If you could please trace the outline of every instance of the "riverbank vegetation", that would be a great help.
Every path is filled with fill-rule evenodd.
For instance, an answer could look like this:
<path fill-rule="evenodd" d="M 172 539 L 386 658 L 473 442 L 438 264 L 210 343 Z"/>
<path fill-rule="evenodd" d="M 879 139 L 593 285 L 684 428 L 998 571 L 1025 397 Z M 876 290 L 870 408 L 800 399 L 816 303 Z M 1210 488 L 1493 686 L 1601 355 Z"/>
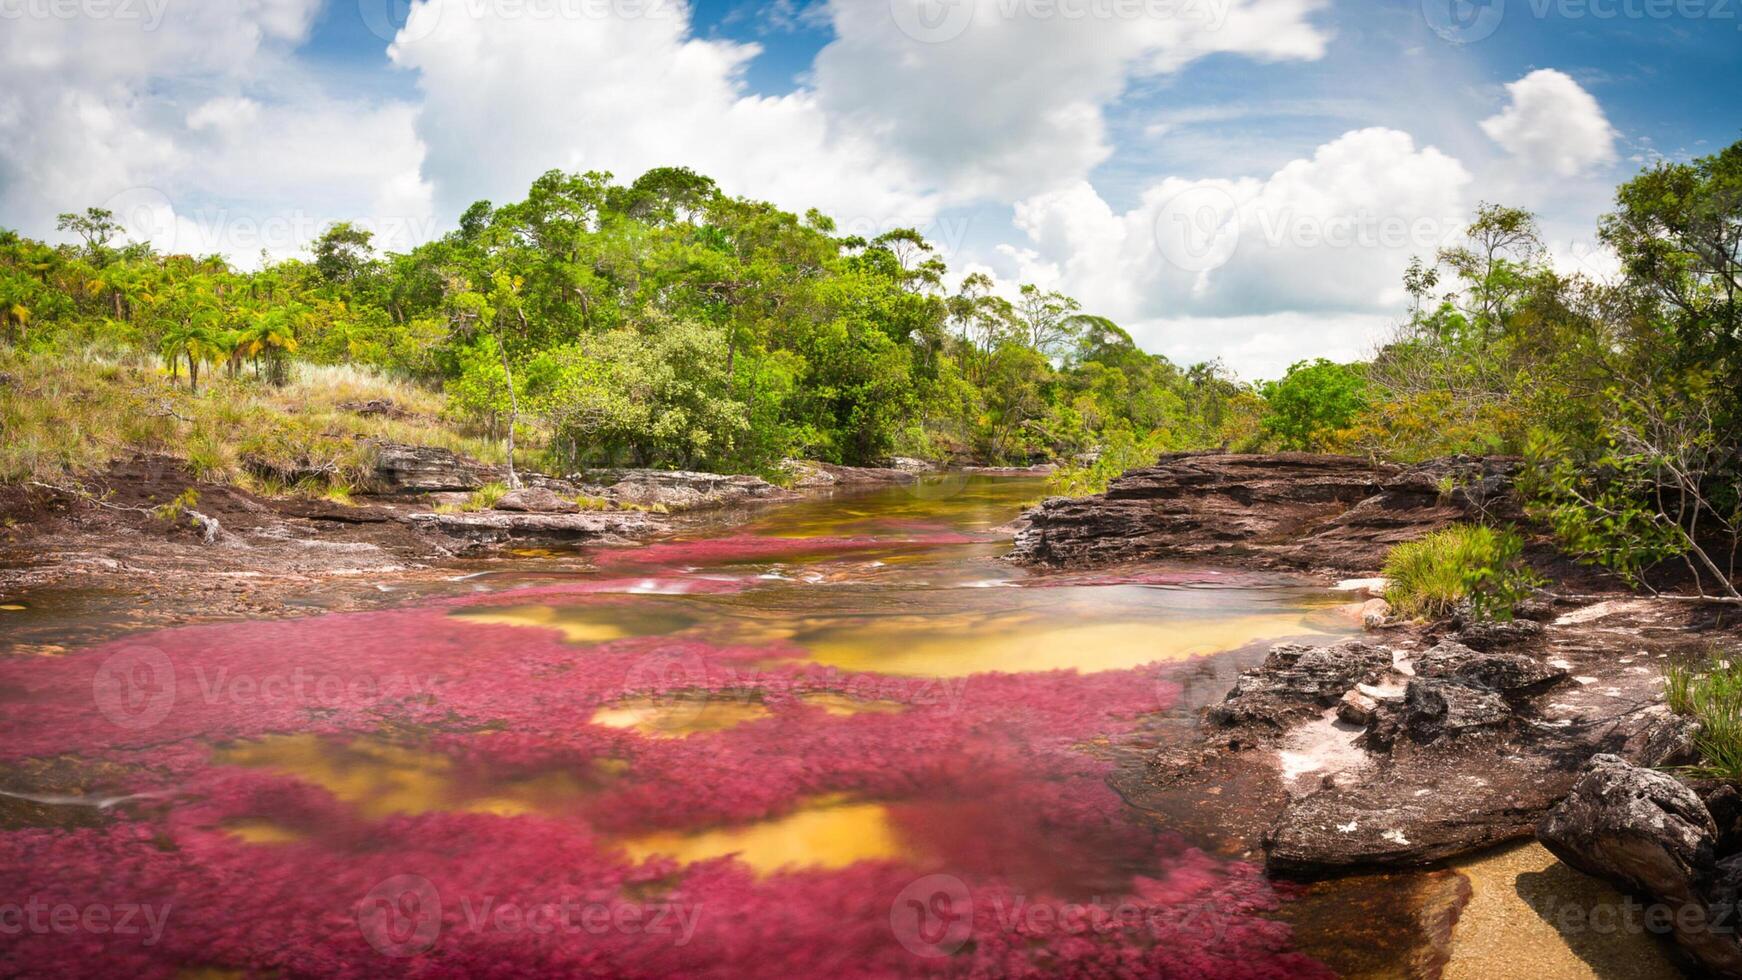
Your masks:
<path fill-rule="evenodd" d="M 1062 463 L 1056 490 L 1085 493 L 1163 451 L 1208 448 L 1329 450 L 1408 462 L 1453 453 L 1522 454 L 1532 508 L 1570 550 L 1645 584 L 1676 568 L 1680 587 L 1736 602 L 1742 518 L 1742 317 L 1737 308 L 1742 230 L 1742 143 L 1704 160 L 1656 165 L 1620 188 L 1599 237 L 1620 259 L 1620 273 L 1606 278 L 1557 272 L 1530 213 L 1484 204 L 1461 242 L 1415 262 L 1404 278 L 1411 302 L 1394 335 L 1365 363 L 1304 362 L 1268 384 L 1243 384 L 1213 363 L 1183 367 L 1141 350 L 1121 327 L 1066 296 L 1030 285 L 1003 296 L 983 274 L 953 282 L 931 243 L 909 228 L 853 236 L 816 211 L 801 216 L 723 193 L 710 179 L 683 169 L 656 169 L 625 185 L 604 174 L 546 173 L 518 203 L 472 205 L 451 234 L 403 254 L 377 254 L 368 231 L 337 223 L 312 244 L 311 255 L 240 272 L 221 258 L 162 254 L 124 241 L 112 215 L 99 209 L 63 215 L 62 228 L 82 243 L 55 247 L 0 231 L 0 480 L 84 473 L 140 448 L 185 456 L 202 476 L 342 488 L 366 469 L 368 445 L 386 439 L 435 444 L 552 473 L 621 465 L 777 474 L 789 457 L 866 465 L 903 455 L 943 462 Z"/>

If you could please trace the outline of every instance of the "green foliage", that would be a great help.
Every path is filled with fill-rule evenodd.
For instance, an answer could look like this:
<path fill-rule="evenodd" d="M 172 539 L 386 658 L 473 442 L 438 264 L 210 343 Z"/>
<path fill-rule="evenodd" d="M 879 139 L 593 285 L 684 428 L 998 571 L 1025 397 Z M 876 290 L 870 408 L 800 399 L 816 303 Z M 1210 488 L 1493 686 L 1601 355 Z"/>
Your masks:
<path fill-rule="evenodd" d="M 1292 365 L 1283 379 L 1265 384 L 1260 388 L 1266 405 L 1262 425 L 1266 432 L 1276 437 L 1282 448 L 1293 450 L 1324 450 L 1335 445 L 1337 434 L 1349 427 L 1368 402 L 1366 373 L 1363 365 L 1340 365 L 1322 358 Z"/>
<path fill-rule="evenodd" d="M 1048 481 L 1048 492 L 1064 496 L 1082 496 L 1104 492 L 1112 481 L 1130 469 L 1154 464 L 1166 448 L 1164 435 L 1155 434 L 1139 439 L 1127 429 L 1118 429 L 1109 434 L 1106 444 L 1092 460 L 1085 464 L 1072 463 L 1057 470 Z"/>
<path fill-rule="evenodd" d="M 1667 705 L 1676 713 L 1693 719 L 1699 724 L 1691 741 L 1701 760 L 1689 769 L 1696 775 L 1734 781 L 1742 780 L 1742 660 L 1714 653 L 1701 665 L 1678 664 L 1667 667 L 1663 673 Z"/>
<path fill-rule="evenodd" d="M 114 217 L 98 209 L 64 216 L 62 227 L 85 244 L 58 247 L 0 234 L 0 339 L 17 350 L 77 358 L 94 349 L 124 358 L 141 351 L 159 356 L 168 378 L 223 405 L 279 400 L 244 388 L 291 389 L 310 367 L 361 366 L 444 393 L 442 438 L 491 445 L 490 454 L 566 467 L 623 464 L 777 474 L 788 456 L 870 465 L 894 453 L 999 464 L 1061 460 L 1095 450 L 1114 461 L 1131 446 L 1174 449 L 1257 445 L 1262 399 L 1215 364 L 1181 366 L 1140 350 L 1125 331 L 1064 295 L 1028 284 L 1000 296 L 984 275 L 969 275 L 952 295 L 937 250 L 912 228 L 839 236 L 831 219 L 728 196 L 709 178 L 680 168 L 659 168 L 624 186 L 606 173 L 545 173 L 515 202 L 469 206 L 451 234 L 405 253 L 378 253 L 366 229 L 336 222 L 310 244 L 311 261 L 289 260 L 243 274 L 219 257 L 164 255 L 138 245 L 117 246 Z M 296 424 L 255 416 L 239 421 L 253 436 L 176 432 L 167 445 L 217 478 L 241 479 L 260 452 L 277 460 L 293 445 L 316 445 L 325 481 L 357 476 Z M 131 418 L 117 424 L 143 432 L 154 427 Z M 248 440 L 265 445 L 253 456 L 237 447 Z M 284 459 L 284 474 L 304 471 L 295 459 Z"/>
<path fill-rule="evenodd" d="M 1386 599 L 1404 617 L 1440 618 L 1451 614 L 1467 600 L 1476 618 L 1510 620 L 1513 606 L 1536 588 L 1538 581 L 1521 560 L 1522 541 L 1518 534 L 1478 525 L 1454 525 L 1392 548 L 1382 573 L 1389 581 Z"/>
<path fill-rule="evenodd" d="M 509 493 L 509 487 L 503 482 L 492 482 L 486 484 L 473 492 L 462 506 L 462 510 L 469 511 L 481 511 L 491 509 L 498 502 Z"/>

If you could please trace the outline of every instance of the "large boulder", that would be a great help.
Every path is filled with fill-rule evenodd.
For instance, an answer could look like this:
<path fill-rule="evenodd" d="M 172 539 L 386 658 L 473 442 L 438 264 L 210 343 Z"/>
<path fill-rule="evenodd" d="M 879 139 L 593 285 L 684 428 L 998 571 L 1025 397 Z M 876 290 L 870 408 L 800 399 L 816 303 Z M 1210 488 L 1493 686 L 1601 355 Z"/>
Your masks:
<path fill-rule="evenodd" d="M 1624 890 L 1668 907 L 1676 941 L 1710 973 L 1742 977 L 1742 950 L 1734 930 L 1734 907 L 1724 907 L 1724 899 L 1735 900 L 1742 878 L 1738 857 L 1719 863 L 1714 853 L 1719 831 L 1710 813 L 1693 790 L 1669 775 L 1630 764 L 1616 755 L 1602 754 L 1589 759 L 1566 798 L 1543 818 L 1536 831 L 1541 842 L 1562 861 L 1581 872 L 1608 880 Z"/>
<path fill-rule="evenodd" d="M 497 469 L 442 448 L 385 443 L 377 448 L 374 468 L 375 480 L 386 492 L 421 493 L 450 492 L 475 490 L 500 478 Z"/>
<path fill-rule="evenodd" d="M 1028 512 L 1029 522 L 1017 535 L 1012 560 L 1034 564 L 1072 566 L 1153 559 L 1212 558 L 1268 567 L 1330 569 L 1359 574 L 1378 570 L 1391 547 L 1453 522 L 1468 519 L 1481 507 L 1507 514 L 1511 475 L 1518 465 L 1513 460 L 1460 458 L 1402 468 L 1352 457 L 1297 453 L 1264 454 L 1180 453 L 1162 456 L 1156 465 L 1126 471 L 1104 494 L 1082 498 L 1050 498 Z"/>

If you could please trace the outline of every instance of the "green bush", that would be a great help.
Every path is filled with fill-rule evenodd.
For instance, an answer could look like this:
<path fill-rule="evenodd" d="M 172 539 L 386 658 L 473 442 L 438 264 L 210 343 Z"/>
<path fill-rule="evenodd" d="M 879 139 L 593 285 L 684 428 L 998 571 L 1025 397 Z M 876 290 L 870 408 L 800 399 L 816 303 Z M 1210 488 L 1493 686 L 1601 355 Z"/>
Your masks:
<path fill-rule="evenodd" d="M 1454 525 L 1391 549 L 1382 572 L 1389 581 L 1386 598 L 1401 616 L 1436 618 L 1451 614 L 1466 600 L 1477 617 L 1485 619 L 1511 619 L 1513 606 L 1539 583 L 1521 560 L 1522 540 L 1516 533 L 1477 525 Z"/>
<path fill-rule="evenodd" d="M 1260 388 L 1266 410 L 1261 422 L 1263 430 L 1276 438 L 1282 449 L 1322 451 L 1333 446 L 1338 432 L 1349 428 L 1368 405 L 1368 385 L 1365 367 L 1359 364 L 1343 365 L 1321 358 L 1293 364 L 1283 379 L 1266 383 Z"/>

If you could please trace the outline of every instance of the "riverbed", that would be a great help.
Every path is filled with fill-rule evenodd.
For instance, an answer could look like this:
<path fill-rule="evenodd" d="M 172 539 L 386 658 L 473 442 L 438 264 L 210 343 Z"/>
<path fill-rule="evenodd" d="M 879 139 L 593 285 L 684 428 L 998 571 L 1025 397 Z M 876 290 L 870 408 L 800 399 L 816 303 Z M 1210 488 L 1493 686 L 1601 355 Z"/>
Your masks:
<path fill-rule="evenodd" d="M 1190 825 L 1130 807 L 1109 778 L 1176 734 L 1274 641 L 1330 641 L 1360 632 L 1341 596 L 1305 579 L 1197 565 L 1090 574 L 1036 573 L 1006 563 L 1007 523 L 1045 490 L 1039 480 L 948 475 L 873 491 L 771 506 L 742 523 L 703 525 L 641 547 L 538 552 L 421 582 L 392 608 L 267 621 L 215 623 L 91 639 L 91 623 L 69 621 L 65 655 L 0 659 L 0 902 L 18 905 L 17 928 L 0 940 L 0 972 L 281 975 L 1007 975 L 1328 976 L 1359 924 L 1291 913 L 1302 891 L 1267 881 L 1253 860 L 1218 852 Z"/>

